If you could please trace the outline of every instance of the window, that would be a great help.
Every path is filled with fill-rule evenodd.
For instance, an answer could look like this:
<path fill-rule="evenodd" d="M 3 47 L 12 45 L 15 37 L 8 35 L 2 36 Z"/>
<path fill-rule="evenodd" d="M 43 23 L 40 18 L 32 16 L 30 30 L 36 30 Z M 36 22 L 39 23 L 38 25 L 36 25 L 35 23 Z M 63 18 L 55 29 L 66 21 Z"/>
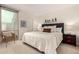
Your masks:
<path fill-rule="evenodd" d="M 17 18 L 16 20 L 17 16 L 15 12 L 14 12 L 3 9 L 1 9 L 1 25 L 2 29 L 1 27 L 2 31 L 15 30 L 16 25 L 17 26 L 15 22 L 16 22 Z"/>

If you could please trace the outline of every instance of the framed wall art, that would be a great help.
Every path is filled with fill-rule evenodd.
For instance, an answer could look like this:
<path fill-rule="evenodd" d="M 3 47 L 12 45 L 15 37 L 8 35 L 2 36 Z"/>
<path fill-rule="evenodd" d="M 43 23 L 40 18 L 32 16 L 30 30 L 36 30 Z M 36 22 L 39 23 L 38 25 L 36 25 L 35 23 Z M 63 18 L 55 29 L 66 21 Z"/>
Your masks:
<path fill-rule="evenodd" d="M 26 27 L 26 21 L 22 20 L 21 21 L 21 27 Z"/>

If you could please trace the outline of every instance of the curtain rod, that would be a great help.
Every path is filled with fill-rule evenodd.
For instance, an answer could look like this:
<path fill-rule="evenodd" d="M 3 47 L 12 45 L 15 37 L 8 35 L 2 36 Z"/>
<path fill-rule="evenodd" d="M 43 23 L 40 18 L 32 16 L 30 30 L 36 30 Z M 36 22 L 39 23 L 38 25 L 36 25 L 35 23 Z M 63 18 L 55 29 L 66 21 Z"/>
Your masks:
<path fill-rule="evenodd" d="M 5 6 L 1 4 L 0 3 L 0 7 L 14 12 L 20 12 L 18 10 L 14 10 L 14 9 L 7 6 Z"/>

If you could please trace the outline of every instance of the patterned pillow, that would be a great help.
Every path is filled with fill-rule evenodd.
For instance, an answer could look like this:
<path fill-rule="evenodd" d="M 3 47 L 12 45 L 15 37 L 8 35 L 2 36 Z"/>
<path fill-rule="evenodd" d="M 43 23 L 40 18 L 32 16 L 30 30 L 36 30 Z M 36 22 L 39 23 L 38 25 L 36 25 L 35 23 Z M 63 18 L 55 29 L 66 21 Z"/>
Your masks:
<path fill-rule="evenodd" d="M 50 33 L 51 32 L 51 28 L 43 28 L 43 32 L 49 32 Z"/>

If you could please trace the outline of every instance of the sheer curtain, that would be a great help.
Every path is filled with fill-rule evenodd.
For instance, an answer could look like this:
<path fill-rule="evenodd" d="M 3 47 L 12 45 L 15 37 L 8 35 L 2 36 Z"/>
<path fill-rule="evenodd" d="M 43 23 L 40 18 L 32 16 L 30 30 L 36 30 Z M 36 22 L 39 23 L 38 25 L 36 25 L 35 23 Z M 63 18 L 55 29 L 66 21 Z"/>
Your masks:
<path fill-rule="evenodd" d="M 9 32 L 14 33 L 18 38 L 19 34 L 18 21 L 18 12 L 14 12 L 14 11 L 3 8 L 1 8 L 1 14 L 0 12 L 1 16 L 1 31 L 4 32 Z"/>

